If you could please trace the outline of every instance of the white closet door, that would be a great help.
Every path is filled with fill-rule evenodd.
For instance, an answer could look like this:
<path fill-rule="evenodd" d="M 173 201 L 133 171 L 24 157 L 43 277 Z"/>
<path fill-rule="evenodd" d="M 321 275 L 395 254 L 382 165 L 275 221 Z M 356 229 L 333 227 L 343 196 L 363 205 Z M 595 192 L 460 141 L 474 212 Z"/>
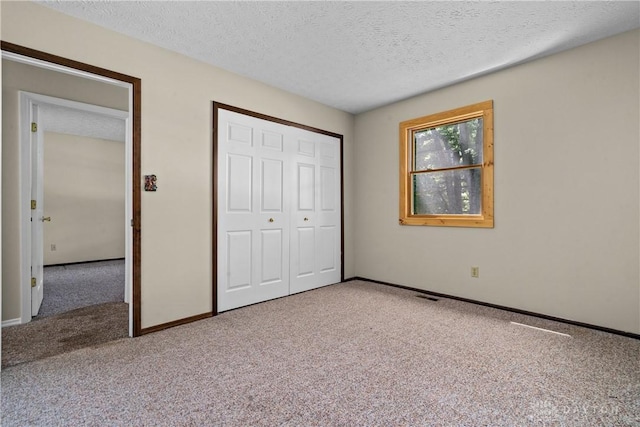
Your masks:
<path fill-rule="evenodd" d="M 291 223 L 291 250 L 290 293 L 296 293 L 339 282 L 341 278 L 341 243 L 340 146 L 339 139 L 318 133 L 296 129 L 292 156 L 291 173 L 293 177 Z"/>
<path fill-rule="evenodd" d="M 217 248 L 217 286 L 218 312 L 284 296 L 289 294 L 289 247 L 290 219 L 289 214 L 291 177 L 288 166 L 290 162 L 286 147 L 290 144 L 284 131 L 286 127 L 267 121 L 220 109 L 218 113 L 218 221 Z"/>

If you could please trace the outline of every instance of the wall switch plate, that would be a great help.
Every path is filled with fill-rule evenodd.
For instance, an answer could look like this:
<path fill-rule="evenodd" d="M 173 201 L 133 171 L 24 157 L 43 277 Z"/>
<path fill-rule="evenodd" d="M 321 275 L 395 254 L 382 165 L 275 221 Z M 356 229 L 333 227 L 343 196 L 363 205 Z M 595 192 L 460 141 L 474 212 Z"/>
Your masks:
<path fill-rule="evenodd" d="M 479 267 L 475 266 L 473 267 L 471 267 L 471 277 L 476 278 L 480 277 L 479 276 Z"/>
<path fill-rule="evenodd" d="M 51 244 L 51 251 L 55 251 L 57 250 L 56 248 L 56 244 Z"/>

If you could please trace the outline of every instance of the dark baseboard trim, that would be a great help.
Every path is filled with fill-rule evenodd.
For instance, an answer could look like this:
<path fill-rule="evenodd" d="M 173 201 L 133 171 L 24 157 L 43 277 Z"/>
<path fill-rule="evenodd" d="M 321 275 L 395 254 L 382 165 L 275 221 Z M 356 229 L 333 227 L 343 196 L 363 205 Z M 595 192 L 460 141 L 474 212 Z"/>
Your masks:
<path fill-rule="evenodd" d="M 345 281 L 360 280 L 413 291 L 429 295 L 438 297 L 451 299 L 474 304 L 502 310 L 559 322 L 618 335 L 640 340 L 640 334 L 622 331 L 609 328 L 561 318 L 528 311 L 499 305 L 450 295 L 411 287 L 387 282 L 370 279 L 356 276 Z"/>
<path fill-rule="evenodd" d="M 44 265 L 44 267 L 52 267 L 65 266 L 72 265 L 85 264 L 102 262 L 109 261 L 116 261 L 120 260 L 124 261 L 126 259 L 124 258 L 110 258 L 112 259 L 108 259 L 92 260 L 75 262 L 56 264 L 52 264 Z"/>
<path fill-rule="evenodd" d="M 165 323 L 142 329 L 141 328 L 140 335 L 143 335 L 163 330 L 177 326 L 209 318 L 213 316 L 213 312 L 209 312 L 189 317 Z"/>

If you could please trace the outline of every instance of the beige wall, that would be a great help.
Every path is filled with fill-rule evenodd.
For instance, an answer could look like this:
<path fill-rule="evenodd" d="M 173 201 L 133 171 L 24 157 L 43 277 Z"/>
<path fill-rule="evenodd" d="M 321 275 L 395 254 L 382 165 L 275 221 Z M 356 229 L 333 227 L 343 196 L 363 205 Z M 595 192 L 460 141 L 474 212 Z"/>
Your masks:
<path fill-rule="evenodd" d="M 20 213 L 18 201 L 19 193 L 19 90 L 35 93 L 122 110 L 128 110 L 128 93 L 126 89 L 91 80 L 80 78 L 11 61 L 2 60 L 2 247 L 2 319 L 7 320 L 20 318 L 21 296 L 19 283 L 20 277 L 20 239 L 19 235 Z M 8 14 L 2 13 L 3 24 Z M 1 3 L 0 8 L 5 12 L 5 4 Z"/>
<path fill-rule="evenodd" d="M 633 31 L 356 116 L 355 209 L 356 275 L 636 333 L 640 333 L 639 234 L 639 172 L 640 110 L 639 71 L 640 31 Z M 401 121 L 490 99 L 494 99 L 495 129 L 495 229 L 477 229 L 398 226 L 398 125 Z M 480 278 L 470 278 L 470 266 L 480 266 Z"/>
<path fill-rule="evenodd" d="M 44 223 L 44 261 L 45 265 L 120 258 L 125 258 L 125 144 L 122 142 L 49 132 L 44 132 L 44 215 L 52 218 L 51 222 Z M 54 252 L 51 248 L 52 244 L 57 248 Z"/>
<path fill-rule="evenodd" d="M 158 192 L 142 194 L 142 324 L 143 328 L 211 311 L 212 161 L 212 100 L 221 102 L 345 135 L 345 276 L 354 276 L 353 199 L 353 116 L 274 88 L 73 18 L 32 3 L 22 2 L 1 2 L 2 40 L 142 78 L 142 173 L 158 175 Z"/>

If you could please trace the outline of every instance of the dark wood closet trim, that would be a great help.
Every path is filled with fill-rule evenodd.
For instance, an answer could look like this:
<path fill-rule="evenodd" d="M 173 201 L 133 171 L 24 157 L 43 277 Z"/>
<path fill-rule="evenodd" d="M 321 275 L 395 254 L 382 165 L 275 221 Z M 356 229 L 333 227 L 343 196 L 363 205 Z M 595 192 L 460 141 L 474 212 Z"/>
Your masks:
<path fill-rule="evenodd" d="M 252 111 L 213 101 L 214 117 L 217 121 L 217 109 L 222 109 L 257 118 L 272 122 L 281 124 L 306 130 L 313 132 L 330 136 L 343 140 L 343 135 L 317 128 L 286 120 Z"/>
<path fill-rule="evenodd" d="M 132 208 L 133 212 L 132 241 L 132 263 L 133 319 L 133 337 L 138 336 L 142 334 L 141 323 L 141 217 L 141 79 L 110 70 L 51 54 L 4 41 L 0 41 L 0 48 L 5 51 L 94 74 L 132 84 L 133 109 L 132 114 L 133 118 L 132 129 L 132 162 L 133 166 L 132 177 Z"/>
<path fill-rule="evenodd" d="M 211 263 L 212 267 L 212 316 L 218 316 L 217 301 L 217 228 L 218 220 L 217 216 L 218 198 L 218 178 L 217 174 L 218 150 L 218 114 L 219 104 L 213 101 L 212 105 L 213 109 L 212 120 L 212 140 L 213 144 L 212 155 L 212 183 L 213 187 L 212 192 L 213 193 L 212 204 L 212 259 Z"/>
<path fill-rule="evenodd" d="M 577 326 L 632 338 L 640 340 L 640 334 L 636 334 L 631 332 L 627 332 L 600 326 L 556 317 L 509 307 L 451 295 L 411 287 L 362 277 L 357 276 L 349 279 L 346 281 L 360 280 L 408 290 L 432 296 L 460 301 L 488 307 L 511 312 L 530 316 Z"/>
<path fill-rule="evenodd" d="M 212 179 L 213 185 L 213 201 L 212 205 L 213 213 L 212 248 L 212 316 L 218 315 L 217 306 L 217 234 L 218 179 L 216 166 L 218 158 L 218 110 L 222 109 L 284 125 L 298 128 L 316 133 L 327 135 L 339 139 L 341 190 L 341 210 L 340 214 L 341 230 L 341 243 L 340 241 L 341 252 L 340 256 L 341 262 L 341 281 L 344 281 L 344 177 L 343 156 L 344 136 L 336 133 L 290 121 L 217 102 L 213 100 L 213 122 L 212 127 L 213 149 Z"/>

